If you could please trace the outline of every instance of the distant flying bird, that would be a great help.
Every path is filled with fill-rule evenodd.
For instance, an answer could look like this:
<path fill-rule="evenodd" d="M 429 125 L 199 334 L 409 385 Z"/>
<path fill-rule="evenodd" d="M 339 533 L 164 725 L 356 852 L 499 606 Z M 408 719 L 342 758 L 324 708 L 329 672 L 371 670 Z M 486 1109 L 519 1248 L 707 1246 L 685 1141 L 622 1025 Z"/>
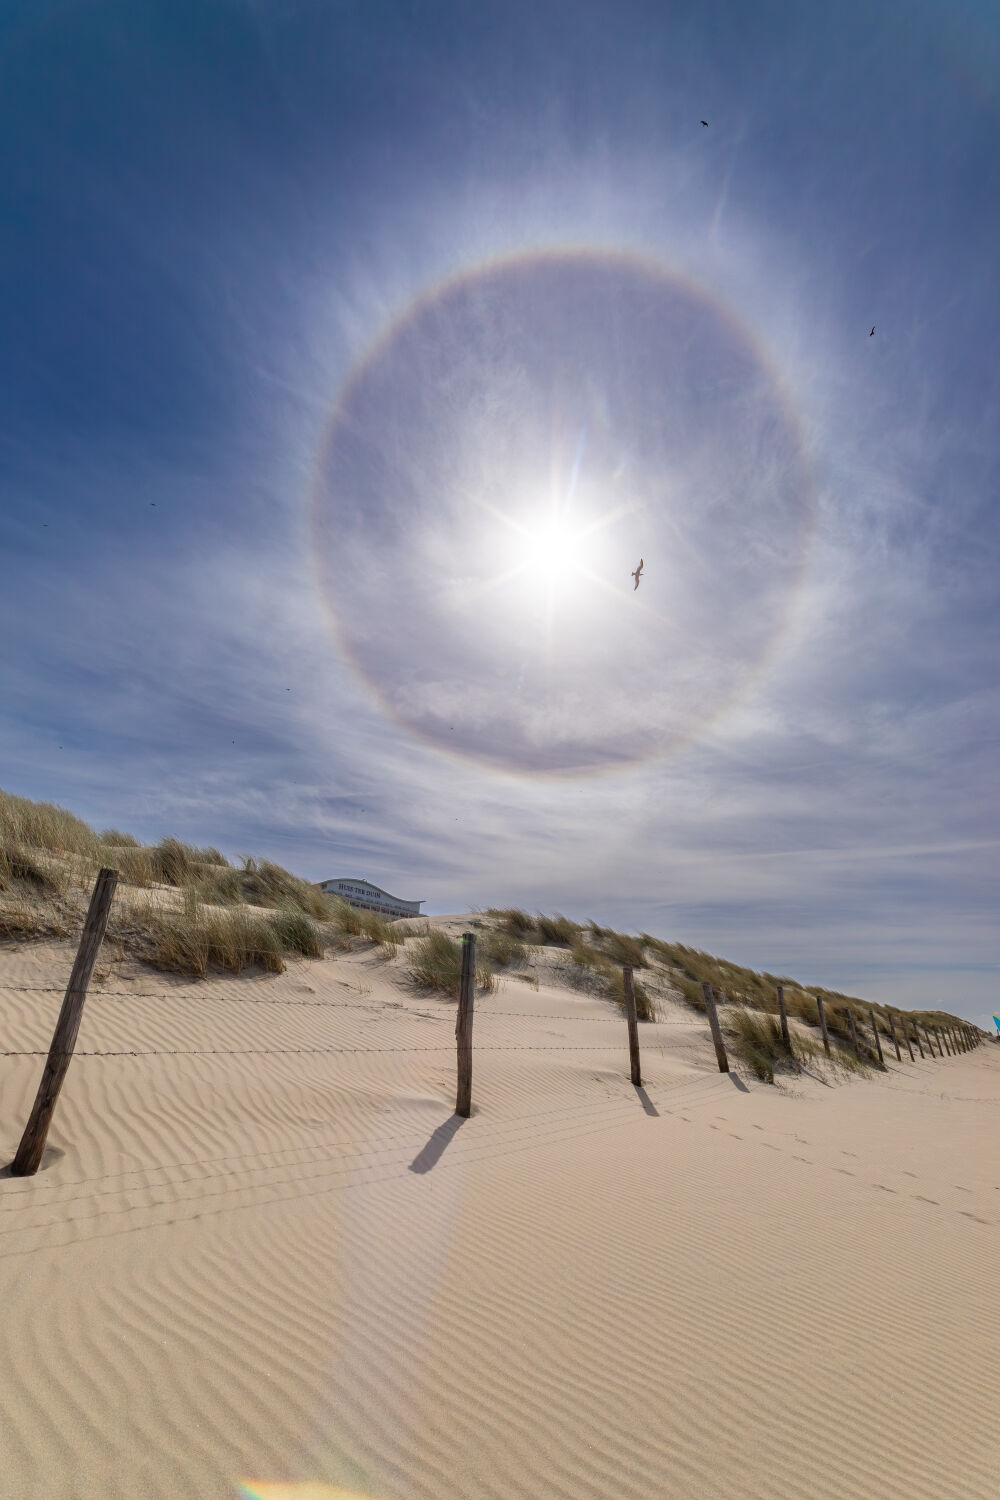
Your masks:
<path fill-rule="evenodd" d="M 874 336 L 875 329 L 875 325 L 873 325 L 869 336 L 870 337 Z"/>
<path fill-rule="evenodd" d="M 638 588 L 644 564 L 644 561 L 641 557 L 639 566 L 631 575 L 634 579 L 634 592 Z"/>
<path fill-rule="evenodd" d="M 703 119 L 701 121 L 702 126 L 706 127 L 707 129 L 709 122 Z"/>

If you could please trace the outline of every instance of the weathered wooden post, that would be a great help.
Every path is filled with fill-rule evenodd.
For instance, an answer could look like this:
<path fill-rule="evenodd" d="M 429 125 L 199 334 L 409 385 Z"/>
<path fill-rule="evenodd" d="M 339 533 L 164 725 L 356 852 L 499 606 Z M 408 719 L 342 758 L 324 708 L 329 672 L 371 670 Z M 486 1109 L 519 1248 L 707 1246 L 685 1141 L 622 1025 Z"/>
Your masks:
<path fill-rule="evenodd" d="M 13 1176 L 33 1175 L 40 1165 L 56 1102 L 67 1072 L 81 1023 L 84 1003 L 95 963 L 106 929 L 118 876 L 115 870 L 101 869 L 97 876 L 78 950 L 53 1036 L 48 1056 L 34 1104 L 11 1168 Z"/>
<path fill-rule="evenodd" d="M 925 1027 L 925 1033 L 927 1034 L 932 1051 L 936 1041 L 939 1056 L 944 1059 L 944 1051 L 936 1028 L 929 1028 Z"/>
<path fill-rule="evenodd" d="M 869 1014 L 871 1027 L 873 1031 L 880 1068 L 885 1068 L 883 1053 L 874 1010 L 871 1008 Z"/>
<path fill-rule="evenodd" d="M 887 1020 L 892 1041 L 896 1052 L 897 1060 L 901 1061 L 901 1053 L 892 1015 L 890 1011 L 887 1011 Z"/>
<path fill-rule="evenodd" d="M 782 1042 L 791 1055 L 791 1043 L 783 985 L 778 984 L 777 989 L 777 995 L 780 1017 Z"/>
<path fill-rule="evenodd" d="M 462 962 L 458 1013 L 456 1023 L 457 1055 L 457 1091 L 456 1114 L 468 1118 L 471 1114 L 472 1060 L 472 1037 L 476 967 L 476 939 L 473 933 L 464 933 L 462 943 Z"/>
<path fill-rule="evenodd" d="M 626 965 L 623 969 L 624 992 L 630 1059 L 631 1081 L 634 1086 L 641 1087 L 641 1079 L 636 1001 L 635 997 L 633 971 L 632 966 Z"/>
<path fill-rule="evenodd" d="M 854 1015 L 852 1010 L 848 1009 L 847 1013 L 849 1025 L 849 1029 L 855 1053 L 859 1060 L 862 1059 L 862 1052 L 855 1021 Z"/>
<path fill-rule="evenodd" d="M 914 1037 L 917 1043 L 921 1058 L 923 1061 L 925 1056 L 923 1046 L 920 1038 L 918 1026 L 912 1018 L 910 1024 L 912 1028 Z"/>
<path fill-rule="evenodd" d="M 907 1045 L 910 1062 L 914 1061 L 913 1051 L 906 1026 L 905 1021 L 901 1016 L 901 1028 L 903 1039 Z M 892 1025 L 892 1018 L 890 1014 L 890 1022 Z"/>
<path fill-rule="evenodd" d="M 720 1027 L 716 1005 L 711 985 L 707 981 L 702 983 L 702 988 L 712 1036 L 720 1072 L 726 1073 L 730 1072 L 728 1058 Z"/>
<path fill-rule="evenodd" d="M 830 1044 L 825 1015 L 824 1003 L 822 997 L 816 996 L 816 1002 L 822 1039 L 825 1052 L 828 1057 L 830 1054 Z"/>

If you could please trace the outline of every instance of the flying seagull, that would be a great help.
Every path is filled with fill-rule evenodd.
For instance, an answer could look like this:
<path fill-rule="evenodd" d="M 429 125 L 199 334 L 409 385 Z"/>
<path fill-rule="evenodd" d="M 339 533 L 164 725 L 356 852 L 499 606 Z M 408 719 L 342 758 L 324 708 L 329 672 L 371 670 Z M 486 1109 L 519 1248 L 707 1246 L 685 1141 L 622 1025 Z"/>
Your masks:
<path fill-rule="evenodd" d="M 870 337 L 874 336 L 875 329 L 875 325 L 873 325 L 869 336 Z"/>
<path fill-rule="evenodd" d="M 700 123 L 705 127 L 707 128 L 709 122 L 706 120 L 702 119 Z"/>
<path fill-rule="evenodd" d="M 638 588 L 644 564 L 643 558 L 641 559 L 637 569 L 630 575 L 635 579 L 634 588 L 634 592 Z"/>

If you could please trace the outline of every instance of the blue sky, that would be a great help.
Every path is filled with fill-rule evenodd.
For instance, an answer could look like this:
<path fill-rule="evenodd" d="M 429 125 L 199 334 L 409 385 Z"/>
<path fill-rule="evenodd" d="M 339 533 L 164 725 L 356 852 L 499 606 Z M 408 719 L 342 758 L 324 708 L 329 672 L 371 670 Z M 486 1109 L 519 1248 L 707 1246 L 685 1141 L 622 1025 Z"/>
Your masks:
<path fill-rule="evenodd" d="M 941 1004 L 982 1021 L 997 1004 L 1000 454 L 996 249 L 1000 235 L 1000 27 L 987 4 L 352 3 L 348 0 L 7 1 L 0 19 L 0 550 L 3 554 L 0 785 L 153 840 L 167 833 L 276 859 L 308 877 L 361 874 L 438 912 L 509 903 L 650 930 L 774 971 L 903 1004 Z"/>

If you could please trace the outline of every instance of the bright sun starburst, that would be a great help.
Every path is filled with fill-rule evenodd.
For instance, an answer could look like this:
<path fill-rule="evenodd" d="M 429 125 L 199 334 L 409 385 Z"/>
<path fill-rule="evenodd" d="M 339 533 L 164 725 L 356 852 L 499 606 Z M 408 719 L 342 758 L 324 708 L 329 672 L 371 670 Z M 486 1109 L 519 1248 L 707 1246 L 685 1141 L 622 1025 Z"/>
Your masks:
<path fill-rule="evenodd" d="M 524 537 L 524 562 L 526 569 L 536 577 L 552 584 L 564 584 L 579 572 L 582 559 L 583 539 L 577 528 L 558 520 L 553 520 L 527 530 Z"/>

